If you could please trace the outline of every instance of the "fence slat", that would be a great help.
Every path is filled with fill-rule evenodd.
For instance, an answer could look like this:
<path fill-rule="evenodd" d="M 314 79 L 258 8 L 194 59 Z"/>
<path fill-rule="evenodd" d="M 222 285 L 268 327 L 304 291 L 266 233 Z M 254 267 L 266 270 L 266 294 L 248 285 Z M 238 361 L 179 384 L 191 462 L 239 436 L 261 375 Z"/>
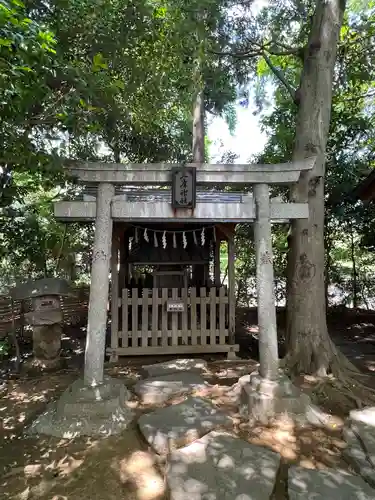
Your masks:
<path fill-rule="evenodd" d="M 122 336 L 121 334 L 122 342 L 122 347 L 128 347 L 129 345 L 129 339 L 128 308 L 129 307 L 128 300 L 128 289 L 126 288 L 122 290 Z"/>
<path fill-rule="evenodd" d="M 134 288 L 131 291 L 131 306 L 132 328 L 132 347 L 138 347 L 138 334 L 137 336 L 138 328 L 138 289 Z"/>
<path fill-rule="evenodd" d="M 168 297 L 168 289 L 164 288 L 162 290 L 162 346 L 167 348 L 168 344 L 168 320 L 166 308 L 166 304 Z"/>
<path fill-rule="evenodd" d="M 148 329 L 149 315 L 149 310 L 148 299 L 149 289 L 144 287 L 143 292 L 142 314 L 142 327 L 141 346 L 143 347 L 147 347 L 148 345 L 148 333 L 149 327 Z"/>
<path fill-rule="evenodd" d="M 227 306 L 226 295 L 226 291 L 223 286 L 219 290 L 219 343 L 221 344 L 225 344 L 226 342 L 226 331 L 225 327 L 226 321 L 226 310 Z"/>
<path fill-rule="evenodd" d="M 207 343 L 207 310 L 206 293 L 206 289 L 207 288 L 204 287 L 200 288 L 200 337 L 201 335 L 200 344 L 202 345 L 206 345 Z"/>
<path fill-rule="evenodd" d="M 159 310 L 158 297 L 159 289 L 153 287 L 152 292 L 152 340 L 151 344 L 154 348 L 158 346 L 158 308 Z"/>
<path fill-rule="evenodd" d="M 190 291 L 190 300 L 191 314 L 190 312 L 191 320 L 191 325 L 190 327 L 191 331 L 192 345 L 197 345 L 197 308 L 196 288 L 192 288 Z"/>
<path fill-rule="evenodd" d="M 188 338 L 189 340 L 188 329 L 188 315 L 189 311 L 188 306 L 187 291 L 184 287 L 181 291 L 181 298 L 184 304 L 184 312 L 182 312 L 181 326 L 182 330 L 181 334 L 182 340 L 183 345 L 188 345 L 189 343 Z"/>
<path fill-rule="evenodd" d="M 179 313 L 174 312 L 168 314 L 171 314 L 172 332 L 172 345 L 174 346 L 178 345 L 178 315 Z M 179 298 L 178 293 L 178 289 L 176 288 L 172 288 L 172 299 L 175 300 Z"/>
<path fill-rule="evenodd" d="M 216 308 L 217 300 L 216 294 L 217 292 L 217 288 L 215 287 L 210 289 L 210 345 L 215 345 L 216 343 L 216 336 L 217 326 L 216 328 L 217 318 Z"/>

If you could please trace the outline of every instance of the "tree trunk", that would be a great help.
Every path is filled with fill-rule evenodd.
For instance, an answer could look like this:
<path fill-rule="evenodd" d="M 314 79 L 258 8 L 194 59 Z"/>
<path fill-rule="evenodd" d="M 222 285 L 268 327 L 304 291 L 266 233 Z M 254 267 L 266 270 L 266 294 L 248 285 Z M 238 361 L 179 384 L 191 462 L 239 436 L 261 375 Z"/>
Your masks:
<path fill-rule="evenodd" d="M 324 271 L 325 289 L 325 303 L 327 308 L 329 305 L 329 295 L 330 275 L 333 262 L 331 254 L 331 251 L 333 247 L 334 235 L 330 234 L 326 234 L 329 232 L 326 232 L 324 240 L 325 242 L 325 267 Z"/>
<path fill-rule="evenodd" d="M 204 92 L 202 89 L 197 91 L 194 101 L 193 108 L 193 119 L 192 142 L 192 150 L 193 162 L 199 164 L 205 162 L 205 119 L 204 96 Z M 193 283 L 200 283 L 203 287 L 204 277 L 204 266 L 197 265 L 193 265 L 192 272 Z"/>
<path fill-rule="evenodd" d="M 289 282 L 287 304 L 287 334 L 288 344 L 287 365 L 293 372 L 325 375 L 332 370 L 332 363 L 336 356 L 335 348 L 328 334 L 326 319 L 326 311 L 324 277 L 324 183 L 326 146 L 329 130 L 334 69 L 339 35 L 345 8 L 345 0 L 317 0 L 302 71 L 299 92 L 299 103 L 293 159 L 298 160 L 316 155 L 317 160 L 313 170 L 301 174 L 300 181 L 292 188 L 291 195 L 292 201 L 309 202 L 309 219 L 293 221 L 291 232 L 291 245 L 288 257 Z"/>
<path fill-rule="evenodd" d="M 200 90 L 197 94 L 195 100 L 193 110 L 193 141 L 192 145 L 193 155 L 193 163 L 204 163 L 205 159 L 205 120 L 204 97 L 204 91 Z"/>
<path fill-rule="evenodd" d="M 355 246 L 355 242 L 353 226 L 352 223 L 350 227 L 351 246 L 351 250 L 352 272 L 352 292 L 353 308 L 357 310 L 359 302 L 358 283 L 358 276 L 356 263 Z"/>

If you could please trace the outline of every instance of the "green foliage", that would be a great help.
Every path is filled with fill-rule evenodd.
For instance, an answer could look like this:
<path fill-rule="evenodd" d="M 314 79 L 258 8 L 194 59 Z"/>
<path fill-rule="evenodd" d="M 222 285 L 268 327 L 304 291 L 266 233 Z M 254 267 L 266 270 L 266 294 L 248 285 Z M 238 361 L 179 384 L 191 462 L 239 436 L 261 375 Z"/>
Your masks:
<path fill-rule="evenodd" d="M 6 357 L 8 354 L 10 350 L 10 348 L 9 341 L 6 339 L 2 339 L 4 340 L 0 340 L 0 360 Z"/>
<path fill-rule="evenodd" d="M 129 0 L 71 0 L 54 0 L 47 4 L 39 0 L 28 0 L 25 4 L 17 0 L 0 3 L 0 117 L 0 140 L 3 147 L 0 156 L 0 257 L 3 286 L 19 279 L 59 274 L 72 276 L 81 258 L 81 270 L 86 270 L 91 239 L 91 227 L 84 231 L 71 224 L 68 229 L 53 220 L 52 201 L 79 192 L 62 174 L 61 163 L 64 158 L 87 160 L 147 162 L 185 160 L 191 155 L 191 112 L 196 88 L 205 83 L 206 109 L 212 113 L 223 113 L 233 128 L 236 114 L 229 104 L 235 97 L 235 76 L 227 70 L 230 65 L 214 55 L 211 49 L 219 46 L 217 31 L 223 22 L 225 2 L 206 0 L 202 2 L 159 0 L 134 2 Z"/>
<path fill-rule="evenodd" d="M 374 166 L 375 125 L 374 121 L 375 71 L 374 37 L 375 15 L 373 7 L 355 2 L 349 7 L 342 30 L 336 66 L 331 124 L 327 153 L 325 185 L 326 232 L 325 236 L 327 285 L 335 285 L 341 301 L 346 304 L 352 304 L 359 288 L 374 296 L 369 277 L 374 271 L 371 256 L 364 247 L 375 249 L 375 210 L 373 206 L 365 207 L 354 198 L 353 191 L 355 187 Z M 309 25 L 306 21 L 313 11 L 314 3 L 293 1 L 288 3 L 275 2 L 261 11 L 250 28 L 243 28 L 242 35 L 232 47 L 232 51 L 248 54 L 250 68 L 255 78 L 255 101 L 259 111 L 263 111 L 266 100 L 266 90 L 271 84 L 274 89 L 274 109 L 261 115 L 261 125 L 268 137 L 265 149 L 257 159 L 262 162 L 269 163 L 289 161 L 292 155 L 298 108 L 294 101 L 303 63 L 301 55 L 306 48 Z M 244 235 L 239 237 L 238 270 L 242 283 L 253 279 L 255 271 L 252 250 L 248 246 L 249 231 L 245 231 Z M 282 231 L 274 237 L 277 284 L 280 276 L 285 276 L 286 235 Z M 245 300 L 248 295 L 248 284 L 240 300 Z M 278 189 L 277 194 L 287 195 L 284 190 Z M 363 293 L 359 300 L 364 304 Z M 347 235 L 353 234 L 352 241 Z"/>
<path fill-rule="evenodd" d="M 289 161 L 293 150 L 297 107 L 292 98 L 298 88 L 305 48 L 315 1 L 271 2 L 256 15 L 251 10 L 251 2 L 244 2 L 234 13 L 230 0 L 77 0 L 29 1 L 0 0 L 0 140 L 3 147 L 0 156 L 0 251 L 1 287 L 24 278 L 57 275 L 75 278 L 89 270 L 92 227 L 63 226 L 53 221 L 53 200 L 76 195 L 80 191 L 60 172 L 62 159 L 147 162 L 186 160 L 191 156 L 191 114 L 195 92 L 204 86 L 206 111 L 224 116 L 232 133 L 236 125 L 236 98 L 251 83 L 258 111 L 266 111 L 267 91 L 271 86 L 274 91 L 272 112 L 261 115 L 261 126 L 268 134 L 268 142 L 259 160 L 269 163 Z M 353 255 L 360 270 L 355 277 L 370 294 L 371 261 L 367 248 L 375 248 L 375 209 L 361 206 L 353 197 L 353 188 L 375 164 L 374 131 L 375 59 L 374 54 L 375 16 L 373 3 L 352 0 L 343 26 L 337 60 L 331 126 L 327 154 L 326 193 L 326 279 L 342 288 L 345 302 L 353 301 Z M 251 227 L 245 225 L 238 230 L 237 266 L 239 303 L 249 303 L 255 287 L 255 265 Z M 275 263 L 278 300 L 282 303 L 285 286 L 287 235 L 285 227 L 274 231 Z M 226 152 L 221 161 L 229 163 L 237 158 L 233 152 Z"/>

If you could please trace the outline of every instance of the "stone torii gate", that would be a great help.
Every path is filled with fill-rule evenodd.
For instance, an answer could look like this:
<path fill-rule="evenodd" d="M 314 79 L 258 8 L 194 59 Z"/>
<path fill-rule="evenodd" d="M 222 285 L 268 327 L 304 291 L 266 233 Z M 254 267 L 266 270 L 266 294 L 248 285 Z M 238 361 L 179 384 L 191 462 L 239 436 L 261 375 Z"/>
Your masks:
<path fill-rule="evenodd" d="M 197 164 L 185 165 L 196 167 L 196 184 L 204 186 L 216 186 L 241 185 L 252 186 L 254 192 L 243 196 L 241 202 L 228 204 L 197 203 L 194 211 L 184 209 L 175 211 L 168 202 L 140 202 L 128 201 L 124 195 L 115 195 L 115 187 L 119 185 L 144 186 L 167 186 L 171 184 L 171 169 L 181 165 L 163 164 L 131 164 L 77 163 L 69 165 L 68 171 L 83 184 L 97 186 L 96 200 L 55 202 L 55 217 L 60 220 L 81 221 L 95 220 L 95 234 L 93 250 L 84 373 L 84 380 L 76 382 L 73 390 L 63 396 L 63 404 L 58 405 L 59 411 L 54 413 L 54 423 L 45 421 L 40 432 L 47 432 L 52 427 L 61 429 L 59 436 L 74 426 L 74 432 L 89 434 L 98 433 L 98 427 L 95 415 L 95 406 L 100 405 L 102 427 L 112 433 L 120 431 L 130 421 L 128 415 L 117 418 L 119 411 L 118 405 L 123 398 L 125 390 L 111 380 L 104 378 L 105 345 L 113 221 L 160 221 L 195 222 L 254 223 L 259 334 L 259 346 L 260 364 L 259 373 L 252 376 L 245 390 L 253 416 L 257 419 L 283 409 L 279 394 L 290 394 L 289 382 L 280 376 L 277 335 L 271 223 L 308 218 L 308 204 L 286 203 L 270 197 L 270 185 L 290 185 L 298 181 L 301 172 L 312 169 L 316 157 L 294 162 L 272 165 L 237 165 Z M 91 410 L 84 415 L 85 427 L 78 428 L 65 418 L 73 413 L 77 417 L 86 411 L 88 402 Z M 276 410 L 274 402 L 276 393 L 279 401 Z"/>

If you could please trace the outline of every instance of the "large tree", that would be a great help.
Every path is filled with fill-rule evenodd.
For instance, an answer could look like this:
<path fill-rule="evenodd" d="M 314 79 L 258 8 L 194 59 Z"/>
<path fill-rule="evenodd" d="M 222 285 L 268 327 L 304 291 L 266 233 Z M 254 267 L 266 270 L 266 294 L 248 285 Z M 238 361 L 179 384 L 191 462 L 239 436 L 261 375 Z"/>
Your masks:
<path fill-rule="evenodd" d="M 302 173 L 299 181 L 292 191 L 292 201 L 309 203 L 309 219 L 293 221 L 290 237 L 290 248 L 288 270 L 287 318 L 288 364 L 299 373 L 316 373 L 320 375 L 326 375 L 331 371 L 337 372 L 340 366 L 337 362 L 337 352 L 328 334 L 326 319 L 324 276 L 325 257 L 324 252 L 324 185 L 326 158 L 326 147 L 329 134 L 334 76 L 337 50 L 345 9 L 345 0 L 317 0 L 307 45 L 304 51 L 304 62 L 297 96 L 298 112 L 293 159 L 298 160 L 311 156 L 316 156 L 316 163 L 311 171 Z"/>
<path fill-rule="evenodd" d="M 363 13 L 359 7 L 355 15 L 345 15 L 345 0 L 291 1 L 286 4 L 272 3 L 254 17 L 244 16 L 239 24 L 237 37 L 231 41 L 227 50 L 220 54 L 237 59 L 250 59 L 257 62 L 257 101 L 261 109 L 264 99 L 264 83 L 269 81 L 271 75 L 278 89 L 283 88 L 282 97 L 288 96 L 290 105 L 277 109 L 271 120 L 275 123 L 283 123 L 285 133 L 276 137 L 271 137 L 269 143 L 277 153 L 272 159 L 286 161 L 291 157 L 296 160 L 312 156 L 316 157 L 315 167 L 309 172 L 303 173 L 299 181 L 290 193 L 292 201 L 308 202 L 310 216 L 308 220 L 293 222 L 289 238 L 287 312 L 287 342 L 288 352 L 286 363 L 291 371 L 325 375 L 331 372 L 342 375 L 342 367 L 352 368 L 336 349 L 328 334 L 326 321 L 324 240 L 326 159 L 333 160 L 327 147 L 329 138 L 332 100 L 333 92 L 339 90 L 344 94 L 340 104 L 342 113 L 351 107 L 345 103 L 345 97 L 356 102 L 369 86 L 358 82 L 364 80 L 363 75 L 371 65 L 368 59 L 372 56 L 373 30 L 370 21 L 371 9 Z M 285 157 L 285 143 L 290 140 L 291 130 L 294 130 L 293 145 Z M 346 65 L 342 63 L 349 51 L 350 57 L 359 64 Z M 244 18 L 250 26 L 244 29 Z M 337 51 L 340 46 L 339 61 L 337 61 Z M 348 78 L 348 66 L 352 74 Z"/>

